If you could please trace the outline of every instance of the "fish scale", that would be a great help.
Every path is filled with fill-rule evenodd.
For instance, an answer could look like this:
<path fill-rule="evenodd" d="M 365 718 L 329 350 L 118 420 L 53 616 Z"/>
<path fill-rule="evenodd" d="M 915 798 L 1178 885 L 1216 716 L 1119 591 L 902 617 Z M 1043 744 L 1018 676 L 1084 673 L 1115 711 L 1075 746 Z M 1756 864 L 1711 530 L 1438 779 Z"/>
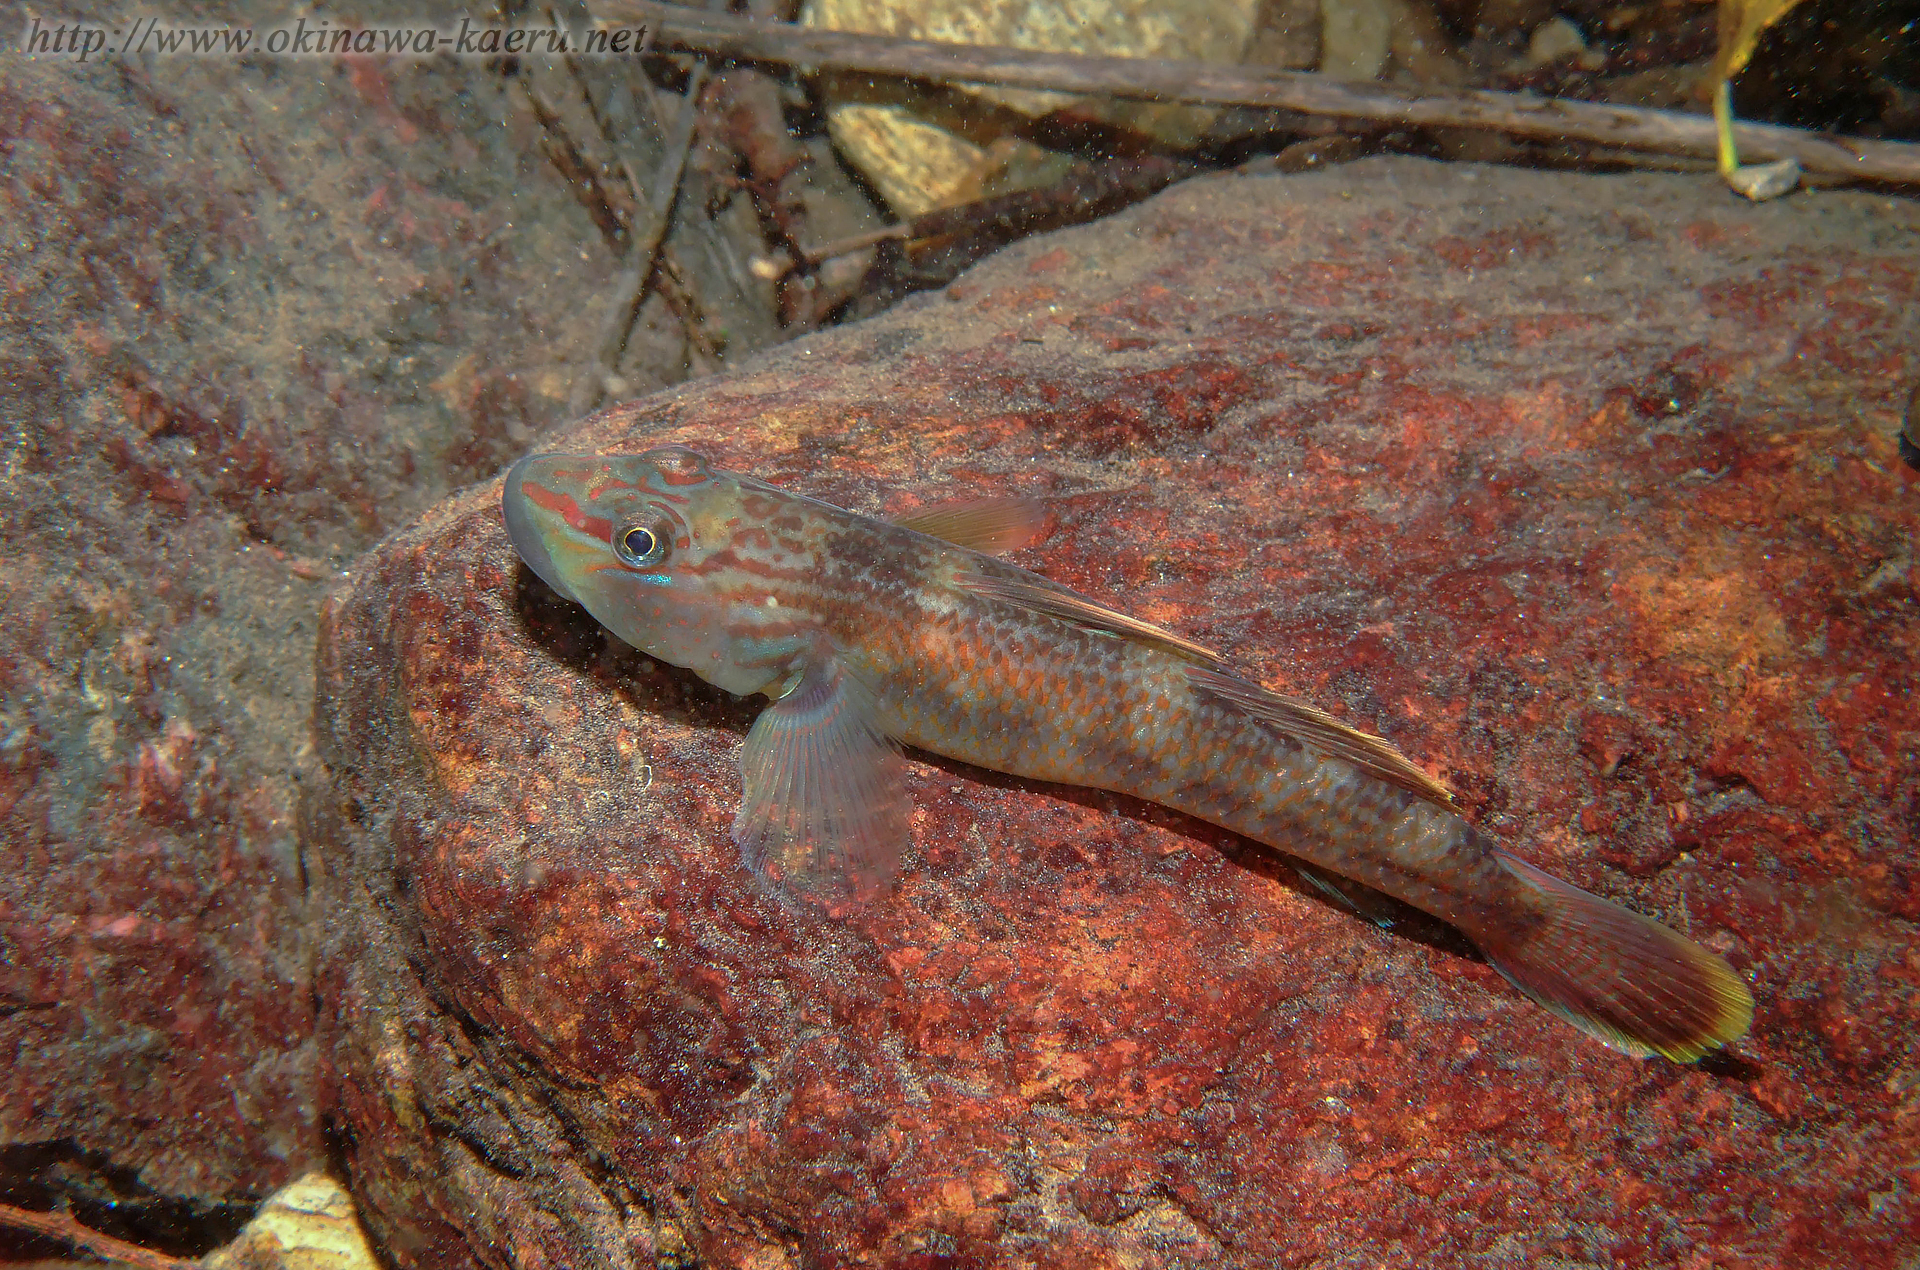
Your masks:
<path fill-rule="evenodd" d="M 1724 959 L 1651 919 L 1575 887 L 1505 850 L 1459 815 L 1445 789 L 1386 742 L 1231 674 L 1215 653 L 989 555 L 1030 538 L 1045 514 L 1022 500 L 986 500 L 888 524 L 714 468 L 684 446 L 627 456 L 534 455 L 516 464 L 505 481 L 502 506 L 511 541 L 532 570 L 631 645 L 732 692 L 771 698 L 742 747 L 743 797 L 732 831 L 745 863 L 770 895 L 784 902 L 817 902 L 827 911 L 878 895 L 911 843 L 899 743 L 1026 778 L 1107 789 L 1169 806 L 1396 897 L 1460 928 L 1517 988 L 1590 1035 L 1626 1052 L 1690 1060 L 1745 1033 L 1752 1016 L 1752 995 Z"/>
<path fill-rule="evenodd" d="M 990 616 L 953 609 L 941 640 L 860 639 L 861 630 L 910 630 L 904 614 L 877 614 L 866 605 L 818 615 L 847 652 L 844 660 L 872 685 L 890 735 L 920 748 L 1037 779 L 1106 788 L 1156 802 L 1264 842 L 1285 842 L 1292 855 L 1383 890 L 1406 887 L 1404 862 L 1452 856 L 1450 875 L 1473 875 L 1457 897 L 1421 878 L 1421 907 L 1448 921 L 1467 921 L 1483 906 L 1473 896 L 1512 885 L 1487 844 L 1456 816 L 1419 816 L 1417 801 L 1388 785 L 1365 780 L 1348 764 L 1310 754 L 1296 741 L 1202 701 L 1182 682 L 1182 661 L 1000 602 L 982 601 Z M 971 650 L 990 649 L 995 662 L 1018 667 L 1017 674 L 990 675 Z M 969 655 L 934 662 L 926 656 L 931 647 L 968 649 Z M 1397 849 L 1383 855 L 1379 843 L 1398 838 Z"/>

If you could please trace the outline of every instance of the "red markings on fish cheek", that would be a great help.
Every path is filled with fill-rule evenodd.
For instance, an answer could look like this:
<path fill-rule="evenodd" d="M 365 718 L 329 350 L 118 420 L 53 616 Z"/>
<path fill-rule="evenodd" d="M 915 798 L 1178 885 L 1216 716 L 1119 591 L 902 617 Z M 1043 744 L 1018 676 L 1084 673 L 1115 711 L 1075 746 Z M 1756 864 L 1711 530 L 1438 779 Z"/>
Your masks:
<path fill-rule="evenodd" d="M 548 511 L 564 514 L 577 511 L 577 506 L 571 497 L 529 480 L 522 480 L 522 491 L 525 497 L 536 506 Z"/>
<path fill-rule="evenodd" d="M 768 549 L 772 547 L 772 539 L 765 529 L 758 526 L 748 526 L 736 530 L 732 536 L 731 545 L 736 548 L 745 547 L 749 548 Z"/>
<path fill-rule="evenodd" d="M 742 497 L 742 509 L 747 515 L 760 518 L 772 517 L 781 507 L 780 500 L 764 495 L 748 493 Z"/>
<path fill-rule="evenodd" d="M 559 515 L 571 528 L 603 541 L 611 541 L 612 523 L 606 518 L 586 515 L 572 497 L 523 480 L 522 490 L 528 500 L 541 509 Z"/>

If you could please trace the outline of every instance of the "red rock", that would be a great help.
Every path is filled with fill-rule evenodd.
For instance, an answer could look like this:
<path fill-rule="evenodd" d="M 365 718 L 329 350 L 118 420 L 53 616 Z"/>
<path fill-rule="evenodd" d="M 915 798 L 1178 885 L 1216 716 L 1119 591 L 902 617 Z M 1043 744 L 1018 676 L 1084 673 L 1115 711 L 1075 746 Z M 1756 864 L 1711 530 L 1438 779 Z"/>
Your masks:
<path fill-rule="evenodd" d="M 250 1204 L 327 1157 L 316 1090 L 308 911 L 294 813 L 311 712 L 312 648 L 324 583 L 383 533 L 512 457 L 540 427 L 562 420 L 577 349 L 590 346 L 602 317 L 583 297 L 581 275 L 610 276 L 612 259 L 525 130 L 525 100 L 493 67 L 473 62 L 432 72 L 373 58 L 330 68 L 216 58 L 95 61 L 0 58 L 0 311 L 1 538 L 0 632 L 0 1194 L 33 1209 L 67 1207 L 90 1225 L 170 1252 L 201 1253 L 233 1232 Z M 62 1251 L 0 1232 L 0 1261 Z M 770 294 L 759 327 L 735 323 L 739 347 L 772 325 Z"/>
<path fill-rule="evenodd" d="M 1625 721 L 1613 716 L 1590 712 L 1583 723 L 1578 744 L 1582 754 L 1597 767 L 1602 778 L 1614 776 L 1623 759 L 1633 752 L 1634 744 L 1631 727 Z"/>
<path fill-rule="evenodd" d="M 892 316 L 799 342 L 741 374 L 615 408 L 544 445 L 618 451 L 683 440 L 771 481 L 872 512 L 946 494 L 1028 491 L 1054 500 L 1056 533 L 1021 561 L 1230 652 L 1249 673 L 1382 732 L 1451 780 L 1476 818 L 1529 857 L 1704 938 L 1752 976 L 1758 1019 L 1734 1054 L 1691 1068 L 1621 1059 L 1522 1002 L 1451 934 L 1406 916 L 1383 931 L 1301 889 L 1275 854 L 1152 807 L 1090 791 L 1035 786 L 941 761 L 912 763 L 915 853 L 897 892 L 834 919 L 770 906 L 748 886 L 728 841 L 740 738 L 757 709 L 619 647 L 517 566 L 489 484 L 439 509 L 365 559 L 326 613 L 316 716 L 326 778 L 308 806 L 309 864 L 329 921 L 320 977 L 324 1040 L 355 1190 L 391 1257 L 405 1266 L 636 1264 L 669 1254 L 729 1265 L 1470 1265 L 1549 1258 L 1630 1265 L 1897 1266 L 1915 1251 L 1914 982 L 1907 925 L 1886 904 L 1914 851 L 1915 764 L 1912 699 L 1856 685 L 1905 683 L 1920 647 L 1910 573 L 1860 585 L 1920 529 L 1916 480 L 1894 457 L 1898 351 L 1920 336 L 1920 219 L 1907 203 L 1830 191 L 1755 209 L 1692 177 L 1597 178 L 1374 161 L 1308 177 L 1199 181 L 1100 225 L 1019 246 Z"/>

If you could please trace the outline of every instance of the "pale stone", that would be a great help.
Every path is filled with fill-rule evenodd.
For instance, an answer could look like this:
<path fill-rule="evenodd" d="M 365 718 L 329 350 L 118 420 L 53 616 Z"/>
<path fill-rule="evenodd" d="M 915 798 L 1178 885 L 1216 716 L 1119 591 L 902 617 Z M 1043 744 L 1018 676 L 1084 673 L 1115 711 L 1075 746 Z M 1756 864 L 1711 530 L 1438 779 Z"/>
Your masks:
<path fill-rule="evenodd" d="M 1579 28 L 1565 17 L 1556 16 L 1535 27 L 1530 38 L 1526 61 L 1537 66 L 1550 64 L 1585 51 L 1588 45 Z"/>
<path fill-rule="evenodd" d="M 1390 0 L 1321 0 L 1322 32 L 1321 72 L 1333 78 L 1352 81 L 1366 81 L 1378 78 L 1385 67 L 1390 54 L 1397 6 Z"/>
<path fill-rule="evenodd" d="M 337 1180 L 318 1172 L 302 1177 L 270 1197 L 235 1239 L 203 1260 L 207 1270 L 380 1270 L 358 1221 L 354 1201 Z"/>
<path fill-rule="evenodd" d="M 1078 99 L 1066 94 L 960 85 L 939 105 L 912 88 L 863 79 L 826 83 L 830 129 L 843 154 L 869 179 L 897 214 L 907 218 L 983 195 L 1051 185 L 1066 170 L 1063 160 L 995 125 L 993 106 L 1037 117 L 1073 104 L 1106 121 L 1137 129 L 1171 145 L 1191 144 L 1216 114 L 1206 108 L 1113 100 Z M 803 25 L 947 42 L 1090 54 L 1196 60 L 1227 64 L 1240 63 L 1252 38 L 1258 0 L 1003 0 L 999 3 L 941 0 L 906 5 L 897 0 L 809 0 L 800 13 Z M 972 97 L 986 103 L 977 117 L 955 119 L 953 106 Z"/>
<path fill-rule="evenodd" d="M 1802 172 L 1801 166 L 1795 159 L 1788 158 L 1764 164 L 1740 166 L 1726 175 L 1727 184 L 1737 192 L 1755 202 L 1770 200 L 1790 192 L 1798 186 Z"/>

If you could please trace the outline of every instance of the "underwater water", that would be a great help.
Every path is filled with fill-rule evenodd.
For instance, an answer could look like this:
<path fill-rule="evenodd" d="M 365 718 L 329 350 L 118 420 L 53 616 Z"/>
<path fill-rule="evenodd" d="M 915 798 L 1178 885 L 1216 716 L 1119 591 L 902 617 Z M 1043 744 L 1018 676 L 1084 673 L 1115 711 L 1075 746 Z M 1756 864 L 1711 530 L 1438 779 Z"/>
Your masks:
<path fill-rule="evenodd" d="M 1899 1266 L 1913 1256 L 1915 1076 L 1916 481 L 1899 442 L 1920 368 L 1920 212 L 1897 188 L 1811 189 L 1763 206 L 1736 199 L 1708 172 L 1603 174 L 1388 154 L 1303 173 L 1216 170 L 1094 224 L 1017 242 L 940 290 L 836 327 L 870 263 L 899 292 L 951 277 L 917 256 L 795 267 L 800 248 L 855 240 L 892 219 L 834 156 L 821 107 L 769 72 L 660 70 L 650 94 L 614 65 L 39 57 L 0 63 L 8 321 L 0 329 L 7 565 L 0 635 L 0 1200 L 183 1257 L 227 1240 L 268 1193 L 317 1167 L 347 1179 L 374 1242 L 398 1264 L 838 1264 L 1562 1264 Z M 885 895 L 823 913 L 768 901 L 733 847 L 741 746 L 760 709 L 624 645 L 522 567 L 500 521 L 499 473 L 529 450 L 638 451 L 673 441 L 787 489 L 884 518 L 983 494 L 1039 499 L 1048 532 L 1010 560 L 1224 654 L 1235 672 L 1393 742 L 1506 848 L 1683 932 L 1732 964 L 1756 997 L 1752 1032 L 1697 1065 L 1624 1059 L 1519 997 L 1455 930 L 1367 894 L 1332 899 L 1277 852 L 1144 801 L 907 754 L 910 844 Z M 1711 49 L 1706 8 L 1661 37 L 1621 34 L 1598 72 L 1571 59 L 1513 71 L 1512 88 L 1624 80 L 1632 57 L 1692 67 Z M 617 318 L 659 173 L 678 162 L 682 184 L 640 296 Z M 1903 99 L 1882 62 L 1848 81 L 1849 125 L 1895 136 Z M 678 94 L 713 84 L 699 128 L 672 154 Z M 69 1244 L 8 1230 L 0 1254 L 51 1258 Z M 1238 164 L 1262 144 L 1237 134 L 1207 159 Z M 1780 115 L 1757 74 L 1739 109 Z M 1462 64 L 1504 43 L 1457 32 Z"/>

